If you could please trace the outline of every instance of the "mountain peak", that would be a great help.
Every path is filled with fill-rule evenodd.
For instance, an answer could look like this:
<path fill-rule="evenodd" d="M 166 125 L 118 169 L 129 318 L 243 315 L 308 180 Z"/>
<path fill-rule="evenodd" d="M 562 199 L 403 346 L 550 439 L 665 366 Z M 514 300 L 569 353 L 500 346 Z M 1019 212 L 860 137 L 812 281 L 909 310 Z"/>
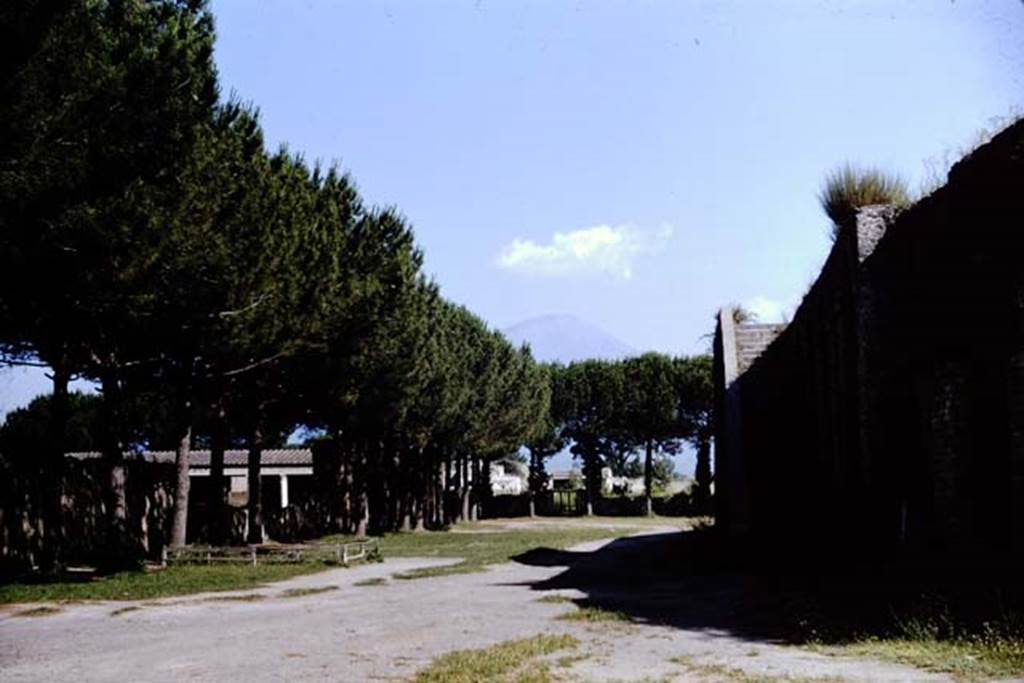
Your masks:
<path fill-rule="evenodd" d="M 582 320 L 572 314 L 546 314 L 522 321 L 503 330 L 506 337 L 516 345 L 528 343 L 536 359 L 543 362 L 558 362 L 565 363 L 588 359 L 616 359 L 636 354 L 635 349 L 593 324 Z"/>

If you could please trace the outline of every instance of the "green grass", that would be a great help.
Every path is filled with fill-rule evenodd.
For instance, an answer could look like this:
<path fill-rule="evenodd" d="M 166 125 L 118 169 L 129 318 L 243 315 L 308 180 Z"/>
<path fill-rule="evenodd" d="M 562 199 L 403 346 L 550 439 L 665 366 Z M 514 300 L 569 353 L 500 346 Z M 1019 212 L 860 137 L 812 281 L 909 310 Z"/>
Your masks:
<path fill-rule="evenodd" d="M 395 579 L 413 579 L 478 572 L 484 570 L 489 565 L 507 562 L 516 556 L 540 548 L 563 549 L 580 543 L 622 535 L 636 530 L 629 528 L 613 529 L 585 526 L 566 527 L 562 526 L 504 529 L 497 526 L 484 531 L 485 525 L 477 525 L 472 531 L 446 532 L 390 533 L 381 538 L 381 547 L 384 557 L 429 557 L 458 559 L 462 561 L 444 566 L 418 569 L 393 575 Z M 332 542 L 347 540 L 341 537 L 328 539 Z"/>
<path fill-rule="evenodd" d="M 930 671 L 950 673 L 958 678 L 970 680 L 1017 677 L 1024 675 L 1024 641 L 1010 638 L 945 640 L 937 639 L 900 639 L 867 638 L 847 644 L 814 646 L 815 650 L 831 655 L 876 658 L 905 664 Z"/>
<path fill-rule="evenodd" d="M 294 564 L 238 565 L 179 565 L 152 571 L 129 571 L 103 576 L 65 581 L 0 584 L 0 603 L 39 602 L 65 600 L 141 600 L 199 593 L 245 589 L 261 586 L 268 583 L 328 569 L 332 566 L 319 563 Z"/>
<path fill-rule="evenodd" d="M 891 661 L 930 671 L 948 673 L 960 679 L 1024 678 L 1024 619 L 1018 602 L 1004 602 L 1004 586 L 998 583 L 988 586 L 975 582 L 970 589 L 950 583 L 918 588 L 919 594 L 910 598 L 896 594 L 863 612 L 869 618 L 849 616 L 858 614 L 857 605 L 846 599 L 803 610 L 810 615 L 811 633 L 801 641 L 809 648 L 828 655 L 870 658 Z"/>
<path fill-rule="evenodd" d="M 206 602 L 258 602 L 266 599 L 266 595 L 255 593 L 248 593 L 244 594 L 236 594 L 219 596 L 215 596 L 205 599 Z"/>
<path fill-rule="evenodd" d="M 554 653 L 579 646 L 579 641 L 571 636 L 543 634 L 528 638 L 502 642 L 486 648 L 454 651 L 437 657 L 425 668 L 416 673 L 413 683 L 479 683 L 493 681 L 497 683 L 547 683 L 553 680 L 550 670 L 550 664 L 541 658 Z"/>

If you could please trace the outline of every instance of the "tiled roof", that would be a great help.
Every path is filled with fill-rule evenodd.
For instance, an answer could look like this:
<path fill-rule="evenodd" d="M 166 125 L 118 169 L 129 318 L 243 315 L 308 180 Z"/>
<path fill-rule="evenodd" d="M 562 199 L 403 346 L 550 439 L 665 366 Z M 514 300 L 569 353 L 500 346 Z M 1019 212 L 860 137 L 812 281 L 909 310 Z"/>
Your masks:
<path fill-rule="evenodd" d="M 263 449 L 261 456 L 261 466 L 312 466 L 312 453 L 310 449 L 303 448 Z M 140 453 L 126 453 L 126 458 L 140 458 L 152 462 L 173 463 L 175 459 L 175 451 L 148 451 Z M 246 466 L 248 462 L 248 451 L 243 449 L 230 449 L 225 451 L 224 463 L 226 467 L 237 467 Z M 192 450 L 190 454 L 190 467 L 208 468 L 210 464 L 210 450 Z M 86 452 L 71 452 L 66 456 L 79 459 L 99 458 L 102 454 L 96 450 Z"/>

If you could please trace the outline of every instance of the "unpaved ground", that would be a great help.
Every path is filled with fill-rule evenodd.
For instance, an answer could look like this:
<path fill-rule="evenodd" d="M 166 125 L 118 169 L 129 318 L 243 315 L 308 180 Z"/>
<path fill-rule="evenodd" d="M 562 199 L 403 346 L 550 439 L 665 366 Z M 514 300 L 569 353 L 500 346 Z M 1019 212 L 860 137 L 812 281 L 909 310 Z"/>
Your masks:
<path fill-rule="evenodd" d="M 263 595 L 261 601 L 210 601 L 210 595 L 131 603 L 97 603 L 66 605 L 59 614 L 32 618 L 11 616 L 19 607 L 0 612 L 0 681 L 127 681 L 238 680 L 255 681 L 330 680 L 341 681 L 402 680 L 437 656 L 452 649 L 476 648 L 540 633 L 570 633 L 582 641 L 572 668 L 560 670 L 584 681 L 657 679 L 706 681 L 707 665 L 721 664 L 765 677 L 834 677 L 854 681 L 919 681 L 945 679 L 902 666 L 865 660 L 831 658 L 789 646 L 772 644 L 730 628 L 722 606 L 729 598 L 697 586 L 645 579 L 637 561 L 669 536 L 671 529 L 651 527 L 640 537 L 584 544 L 569 551 L 541 551 L 481 573 L 358 586 L 356 582 L 446 561 L 405 559 L 305 576 L 235 595 Z M 558 615 L 577 609 L 573 605 L 537 602 L 544 595 L 559 595 L 623 608 L 640 623 L 587 623 L 555 620 Z M 645 602 L 682 613 L 676 622 L 647 619 Z M 282 596 L 287 589 L 337 587 L 333 590 L 297 597 Z M 706 600 L 691 600 L 696 589 Z M 682 656 L 690 665 L 669 661 Z"/>

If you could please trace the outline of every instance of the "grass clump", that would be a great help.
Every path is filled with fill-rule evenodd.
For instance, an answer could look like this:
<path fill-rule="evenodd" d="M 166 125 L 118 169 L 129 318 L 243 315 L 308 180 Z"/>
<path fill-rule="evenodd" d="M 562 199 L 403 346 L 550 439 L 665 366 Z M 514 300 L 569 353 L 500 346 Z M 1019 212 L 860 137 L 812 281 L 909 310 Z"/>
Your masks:
<path fill-rule="evenodd" d="M 860 207 L 882 204 L 900 206 L 907 206 L 911 201 L 911 196 L 905 181 L 898 175 L 873 168 L 860 168 L 847 164 L 828 174 L 819 195 L 819 200 L 825 213 L 833 223 L 832 233 L 833 239 L 846 224 L 847 226 Z"/>
<path fill-rule="evenodd" d="M 214 596 L 206 599 L 206 602 L 258 602 L 266 599 L 266 596 L 256 593 L 247 593 L 243 594 L 218 596 Z"/>
<path fill-rule="evenodd" d="M 455 532 L 437 531 L 388 533 L 380 539 L 382 550 L 387 557 L 430 557 L 459 559 L 461 561 L 443 566 L 422 568 L 395 574 L 392 578 L 406 580 L 480 572 L 490 565 L 512 561 L 517 556 L 541 548 L 564 549 L 577 544 L 617 536 L 636 529 L 611 529 L 581 525 L 573 528 L 555 526 L 513 529 L 498 528 L 485 530 L 481 528 L 467 532 Z M 334 543 L 344 538 L 328 539 Z"/>
<path fill-rule="evenodd" d="M 551 680 L 548 663 L 540 659 L 555 652 L 578 647 L 579 641 L 571 636 L 542 634 L 528 638 L 502 642 L 485 648 L 453 651 L 437 657 L 425 668 L 416 673 L 413 683 L 476 683 L 487 681 L 510 683 L 545 683 Z"/>
<path fill-rule="evenodd" d="M 303 597 L 305 596 L 319 594 L 336 590 L 340 587 L 333 585 L 329 586 L 293 588 L 287 589 L 280 593 L 280 597 L 289 598 Z"/>
<path fill-rule="evenodd" d="M 51 616 L 62 611 L 60 608 L 46 606 L 37 607 L 28 609 L 14 613 L 12 616 L 17 617 L 26 617 L 24 618 Z"/>
<path fill-rule="evenodd" d="M 353 586 L 379 586 L 387 584 L 387 580 L 382 577 L 374 577 L 354 582 Z"/>
<path fill-rule="evenodd" d="M 539 603 L 552 604 L 559 604 L 572 603 L 574 602 L 572 598 L 562 595 L 552 594 L 541 597 L 535 601 Z"/>
<path fill-rule="evenodd" d="M 556 619 L 564 621 L 603 622 L 631 622 L 632 620 L 630 616 L 621 611 L 611 610 L 595 606 L 585 606 L 578 609 L 558 616 Z"/>
<path fill-rule="evenodd" d="M 103 576 L 67 577 L 56 580 L 4 584 L 0 586 L 0 603 L 39 602 L 65 600 L 141 600 L 208 592 L 228 591 L 258 587 L 268 583 L 331 568 L 321 563 L 298 563 L 294 564 L 236 565 L 178 565 L 159 570 L 147 571 L 126 571 Z"/>
<path fill-rule="evenodd" d="M 121 615 L 141 610 L 143 608 L 139 606 L 126 606 L 113 610 L 110 614 L 111 617 L 121 616 Z"/>

